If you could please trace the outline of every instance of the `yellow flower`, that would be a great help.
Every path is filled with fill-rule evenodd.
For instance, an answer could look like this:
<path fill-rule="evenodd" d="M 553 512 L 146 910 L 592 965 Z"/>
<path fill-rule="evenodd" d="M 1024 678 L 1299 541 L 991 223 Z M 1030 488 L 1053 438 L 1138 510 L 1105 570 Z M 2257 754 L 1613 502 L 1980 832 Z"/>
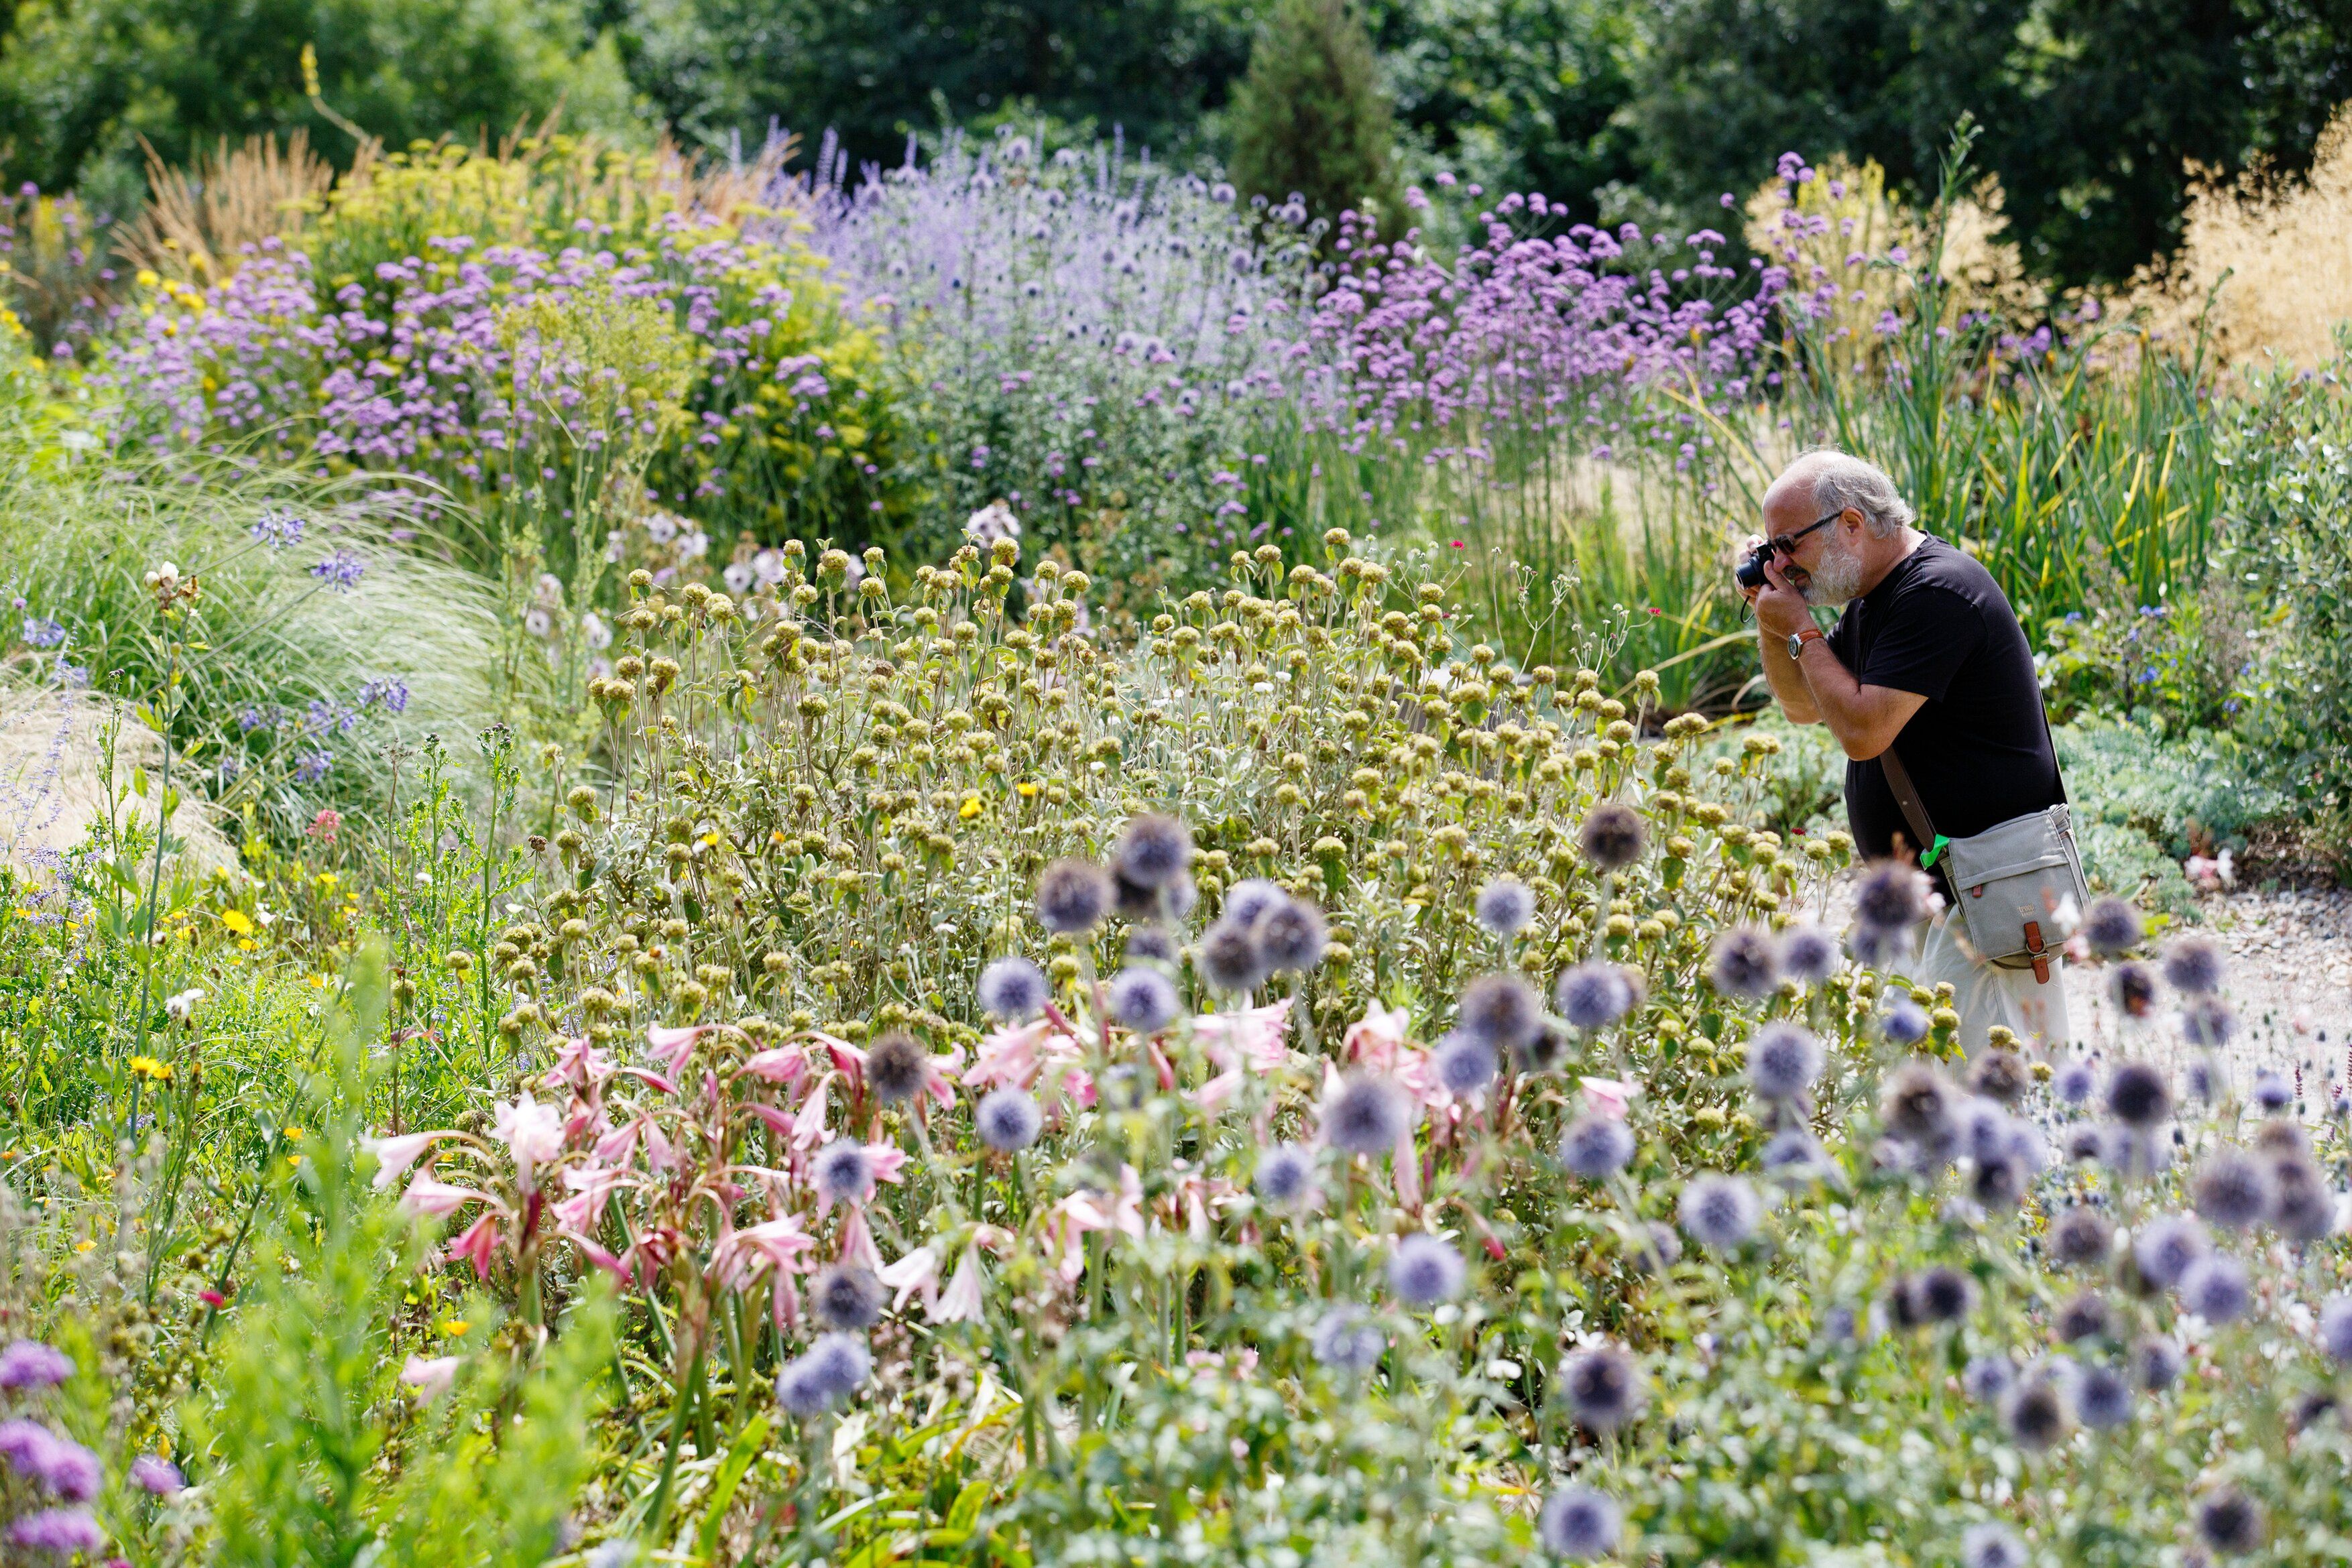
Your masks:
<path fill-rule="evenodd" d="M 978 795 L 967 797 L 959 807 L 959 816 L 963 821 L 969 821 L 978 817 L 983 810 L 982 803 Z"/>
<path fill-rule="evenodd" d="M 219 917 L 221 924 L 230 930 L 241 936 L 250 936 L 256 928 L 250 919 L 240 910 L 232 908 L 222 913 Z"/>
<path fill-rule="evenodd" d="M 1017 793 L 1024 800 L 1034 799 L 1039 792 L 1039 786 L 1033 781 L 1024 780 L 1017 786 Z"/>
<path fill-rule="evenodd" d="M 444 1336 L 450 1337 L 460 1336 L 468 1331 L 470 1324 L 466 1320 L 454 1318 L 446 1321 L 439 1325 L 439 1331 Z"/>
<path fill-rule="evenodd" d="M 282 1135 L 290 1142 L 299 1141 L 305 1136 L 304 1129 L 298 1125 L 289 1125 L 282 1128 Z"/>
<path fill-rule="evenodd" d="M 135 1055 L 130 1060 L 129 1068 L 133 1074 L 158 1082 L 168 1082 L 172 1075 L 172 1069 L 159 1060 L 144 1055 Z"/>
<path fill-rule="evenodd" d="M 257 950 L 257 945 L 252 937 L 244 937 L 237 942 L 236 946 L 240 951 L 248 953 Z"/>

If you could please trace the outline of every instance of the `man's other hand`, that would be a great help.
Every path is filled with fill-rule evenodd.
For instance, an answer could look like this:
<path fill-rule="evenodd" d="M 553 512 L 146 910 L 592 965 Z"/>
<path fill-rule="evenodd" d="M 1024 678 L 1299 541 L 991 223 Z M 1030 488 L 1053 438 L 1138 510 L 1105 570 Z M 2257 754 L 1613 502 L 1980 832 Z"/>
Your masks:
<path fill-rule="evenodd" d="M 1782 572 L 1778 554 L 1766 560 L 1763 568 L 1769 585 L 1763 589 L 1748 591 L 1761 631 L 1782 640 L 1814 623 L 1809 606 L 1801 591 L 1791 585 Z"/>

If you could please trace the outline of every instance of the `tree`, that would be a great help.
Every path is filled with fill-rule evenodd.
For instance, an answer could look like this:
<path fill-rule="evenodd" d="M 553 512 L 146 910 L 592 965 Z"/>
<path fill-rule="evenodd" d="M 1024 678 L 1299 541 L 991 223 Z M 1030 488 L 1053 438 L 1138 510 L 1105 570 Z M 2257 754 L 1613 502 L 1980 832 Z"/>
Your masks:
<path fill-rule="evenodd" d="M 1281 0 L 1252 53 L 1248 74 L 1235 92 L 1230 113 L 1231 177 L 1243 193 L 1279 202 L 1295 193 L 1303 197 L 1311 215 L 1336 223 L 1339 213 L 1371 202 L 1385 218 L 1402 214 L 1394 167 L 1391 108 L 1378 80 L 1378 63 L 1366 30 L 1342 0 Z"/>

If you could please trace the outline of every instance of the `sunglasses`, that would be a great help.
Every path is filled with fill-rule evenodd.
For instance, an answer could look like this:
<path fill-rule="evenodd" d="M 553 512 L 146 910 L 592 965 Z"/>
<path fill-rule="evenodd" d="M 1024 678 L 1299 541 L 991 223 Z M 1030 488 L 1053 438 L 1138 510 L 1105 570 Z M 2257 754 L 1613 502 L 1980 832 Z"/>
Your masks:
<path fill-rule="evenodd" d="M 1770 548 L 1785 559 L 1792 559 L 1800 541 L 1807 536 L 1838 520 L 1843 515 L 1842 510 L 1826 516 L 1805 528 L 1790 535 L 1777 536 L 1769 541 Z"/>

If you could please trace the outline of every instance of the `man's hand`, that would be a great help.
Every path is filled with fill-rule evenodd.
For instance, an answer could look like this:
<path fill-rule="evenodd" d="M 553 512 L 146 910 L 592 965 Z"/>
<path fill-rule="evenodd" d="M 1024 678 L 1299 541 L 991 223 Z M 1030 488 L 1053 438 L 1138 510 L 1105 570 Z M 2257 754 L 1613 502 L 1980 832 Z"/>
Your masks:
<path fill-rule="evenodd" d="M 1769 587 L 1748 591 L 1761 631 L 1783 641 L 1789 636 L 1814 624 L 1809 606 L 1802 593 L 1790 583 L 1782 571 L 1777 553 L 1763 564 Z"/>

